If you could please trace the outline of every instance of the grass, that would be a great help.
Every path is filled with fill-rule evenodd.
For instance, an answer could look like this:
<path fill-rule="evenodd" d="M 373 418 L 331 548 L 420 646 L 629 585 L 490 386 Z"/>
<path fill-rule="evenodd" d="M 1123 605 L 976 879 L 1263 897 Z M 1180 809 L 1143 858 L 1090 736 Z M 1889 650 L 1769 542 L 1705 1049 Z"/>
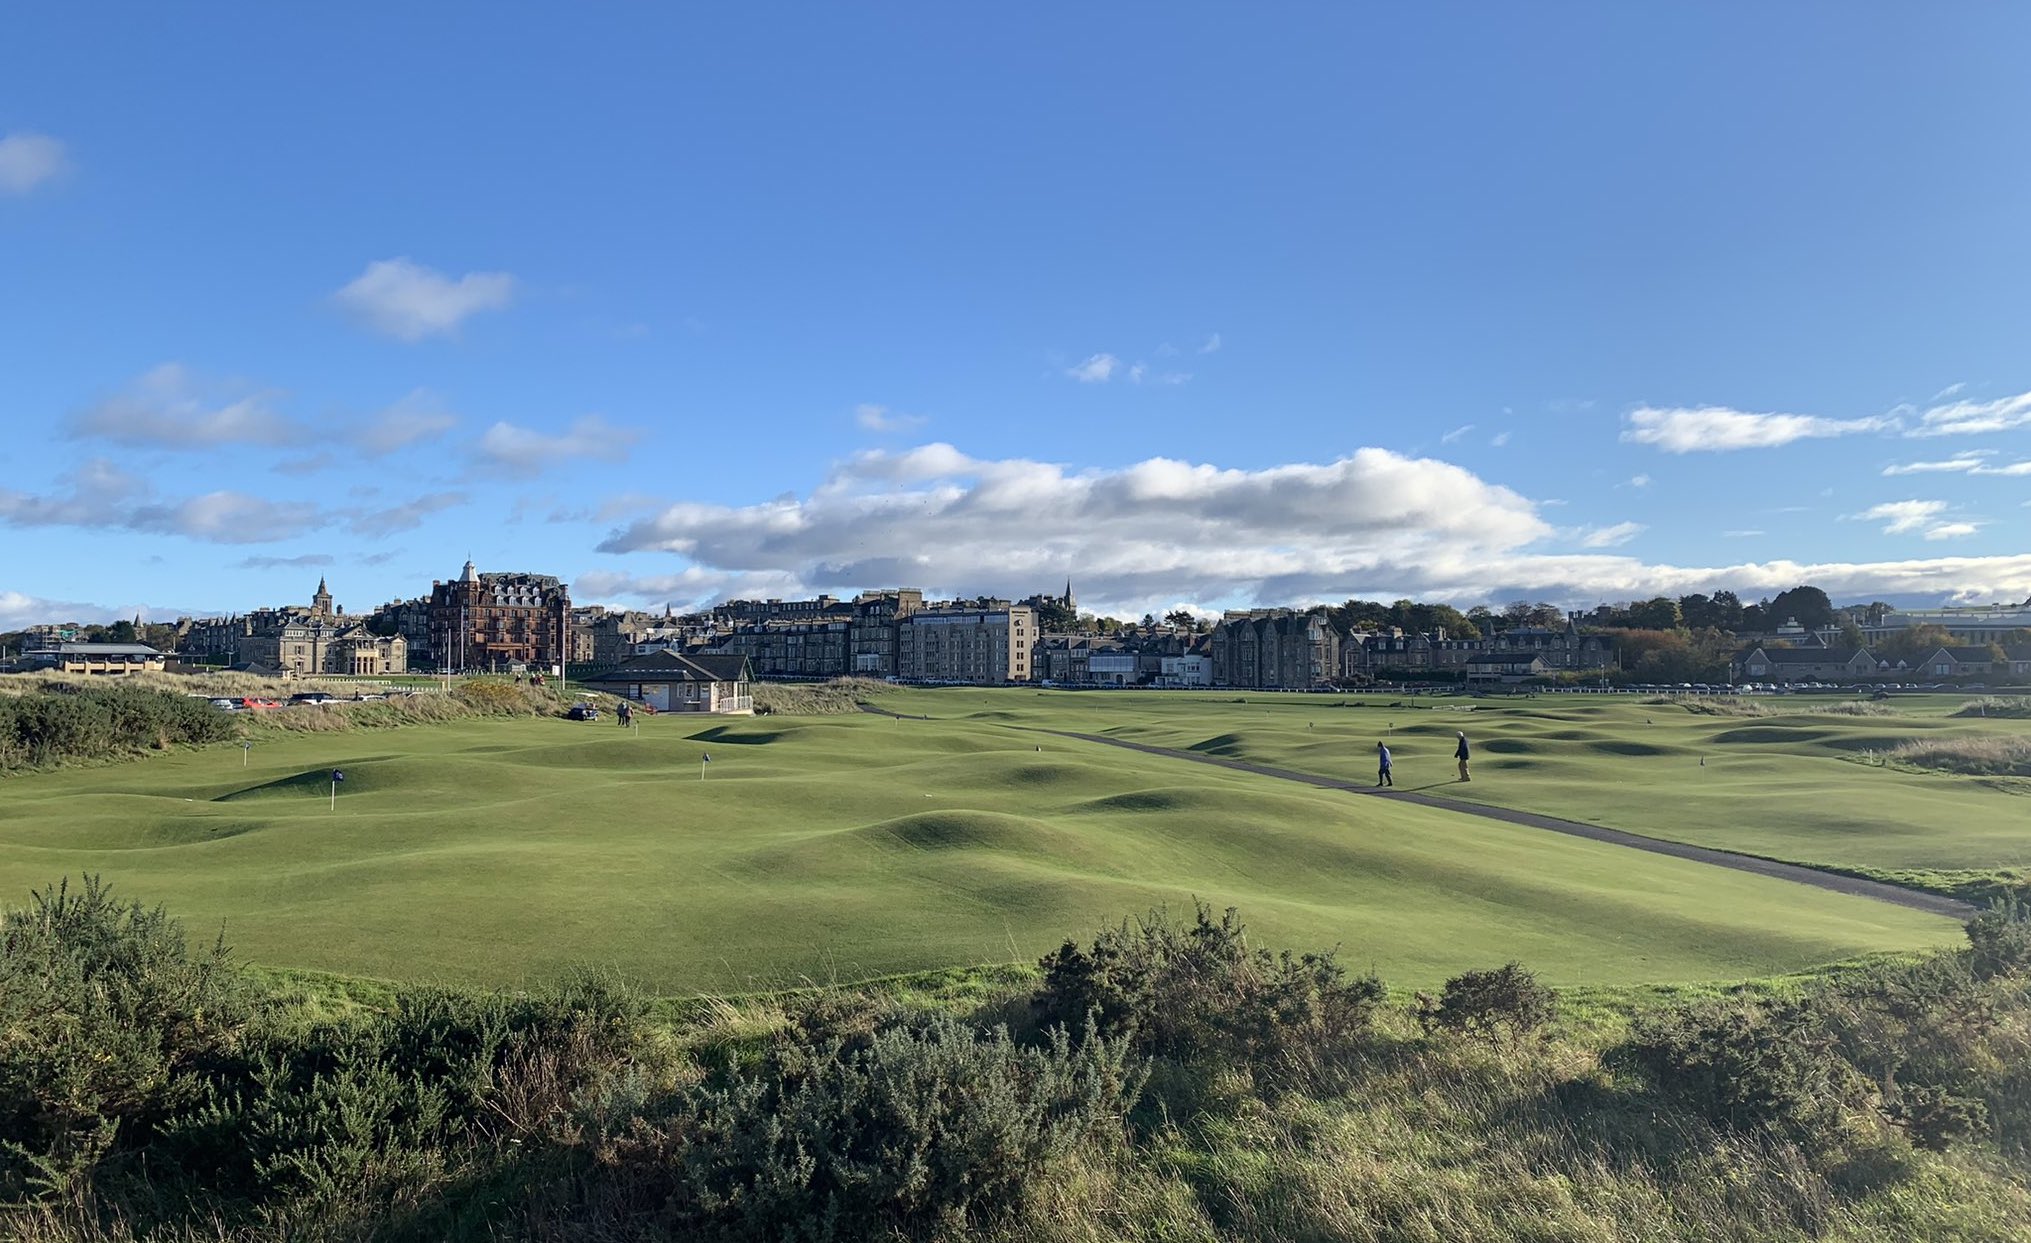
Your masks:
<path fill-rule="evenodd" d="M 896 691 L 881 701 L 894 710 L 946 718 L 1094 733 L 1358 781 L 1373 781 L 1373 744 L 1390 743 L 1397 785 L 1467 802 L 1521 809 L 1653 836 L 1841 870 L 1989 872 L 2031 865 L 2031 838 L 2023 832 L 2031 783 L 1852 762 L 1920 739 L 2031 738 L 2031 720 L 1956 717 L 1965 700 L 1947 696 L 1911 696 L 1869 705 L 1870 715 L 1828 711 L 1842 702 L 1803 697 L 1755 701 L 1768 714 L 1746 720 L 1672 703 L 1645 703 L 1618 696 L 1458 697 L 1318 696 L 1239 692 L 1169 693 L 987 692 L 955 689 Z M 1458 730 L 1467 731 L 1476 749 L 1473 783 L 1455 783 L 1451 755 Z"/>
<path fill-rule="evenodd" d="M 246 759 L 236 745 L 9 779 L 0 802 L 0 890 L 20 894 L 65 873 L 100 872 L 126 892 L 169 903 L 199 937 L 223 929 L 243 956 L 272 970 L 406 981 L 514 985 L 548 979 L 579 965 L 612 966 L 662 994 L 737 993 L 1033 960 L 1105 920 L 1161 903 L 1239 905 L 1268 944 L 1341 945 L 1344 961 L 1413 988 L 1463 970 L 1522 958 L 1555 984 L 1678 984 L 1772 975 L 1860 955 L 1951 944 L 1958 926 L 1917 912 L 1646 853 L 1007 728 L 1046 699 L 1018 692 L 903 698 L 940 716 L 978 704 L 979 720 L 900 721 L 863 714 L 705 721 L 660 715 L 635 730 L 552 719 L 502 718 L 321 734 L 262 733 Z M 1234 707 L 1180 698 L 1140 706 L 1140 729 L 1243 754 L 1289 746 L 1290 705 L 1267 731 Z M 1400 777 L 1436 758 L 1438 741 L 1412 731 L 1443 714 L 1402 712 Z M 1151 697 L 1094 695 L 1048 716 L 1061 722 Z M 1349 749 L 1382 714 L 1344 711 L 1338 748 Z M 330 770 L 347 773 L 332 810 Z"/>

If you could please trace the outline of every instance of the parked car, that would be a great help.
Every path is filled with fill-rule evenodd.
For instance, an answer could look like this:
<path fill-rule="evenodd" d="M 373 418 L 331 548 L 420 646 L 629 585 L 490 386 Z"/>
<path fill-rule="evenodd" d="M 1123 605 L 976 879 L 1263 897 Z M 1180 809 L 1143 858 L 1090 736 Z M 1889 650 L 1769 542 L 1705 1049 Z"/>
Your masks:
<path fill-rule="evenodd" d="M 211 706 L 226 711 L 246 711 L 246 704 L 239 698 L 219 697 L 209 699 Z"/>
<path fill-rule="evenodd" d="M 593 721 L 599 719 L 600 713 L 597 707 L 589 703 L 582 702 L 574 705 L 565 713 L 568 719 L 579 721 Z"/>
<path fill-rule="evenodd" d="M 250 710 L 272 710 L 282 708 L 282 702 L 269 697 L 242 697 L 240 701 L 243 708 Z"/>
<path fill-rule="evenodd" d="M 335 697 L 325 692 L 305 692 L 292 695 L 289 701 L 290 705 L 308 705 L 322 707 L 337 702 Z"/>

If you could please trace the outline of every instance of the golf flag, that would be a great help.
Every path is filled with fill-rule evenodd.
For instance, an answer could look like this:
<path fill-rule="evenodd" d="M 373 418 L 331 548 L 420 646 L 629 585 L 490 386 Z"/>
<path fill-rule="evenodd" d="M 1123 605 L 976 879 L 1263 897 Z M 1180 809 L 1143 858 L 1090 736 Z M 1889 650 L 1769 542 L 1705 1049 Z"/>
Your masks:
<path fill-rule="evenodd" d="M 703 753 L 701 762 L 708 763 L 712 762 L 709 753 Z"/>

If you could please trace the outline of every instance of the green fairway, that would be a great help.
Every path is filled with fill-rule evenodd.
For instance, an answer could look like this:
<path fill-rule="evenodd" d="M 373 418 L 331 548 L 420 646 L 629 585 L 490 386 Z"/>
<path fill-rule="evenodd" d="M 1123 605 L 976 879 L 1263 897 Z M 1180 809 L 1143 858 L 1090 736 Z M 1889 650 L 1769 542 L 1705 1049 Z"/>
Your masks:
<path fill-rule="evenodd" d="M 612 965 L 663 992 L 734 991 L 1038 957 L 1066 938 L 1157 903 L 1237 905 L 1267 944 L 1341 945 L 1347 962 L 1405 985 L 1427 985 L 1465 968 L 1522 959 L 1556 982 L 1605 984 L 1733 979 L 1802 968 L 1860 953 L 1953 943 L 1955 923 L 1889 905 L 1623 848 L 1009 728 L 1017 718 L 1095 729 L 1097 714 L 1135 707 L 1148 734 L 1320 767 L 1338 751 L 1350 773 L 1380 712 L 1320 708 L 1309 730 L 1295 702 L 1268 709 L 1146 696 L 1046 696 L 1011 692 L 899 695 L 898 705 L 977 720 L 900 721 L 872 716 L 746 719 L 718 724 L 661 716 L 633 734 L 607 724 L 501 720 L 317 735 L 263 735 L 244 770 L 236 745 L 11 780 L 0 786 L 0 890 L 14 896 L 66 873 L 99 871 L 131 895 L 169 904 L 201 936 L 221 925 L 242 956 L 267 964 L 401 979 L 509 983 L 546 977 L 578 964 Z M 1437 735 L 1405 733 L 1404 784 L 1441 765 Z M 1589 814 L 1633 828 L 1645 796 L 1616 792 Z M 1421 712 L 1399 730 L 1451 728 L 1452 718 Z M 1491 792 L 1522 770 L 1489 766 Z M 329 769 L 347 773 L 331 811 Z"/>
<path fill-rule="evenodd" d="M 1755 717 L 1698 715 L 1676 704 L 1646 703 L 1633 696 L 1425 697 L 1287 695 L 1245 691 L 1180 693 L 911 691 L 884 699 L 894 710 L 1092 733 L 1352 780 L 1373 780 L 1375 741 L 1389 742 L 1401 787 L 1801 863 L 1886 871 L 1917 869 L 1978 871 L 2031 864 L 2031 780 L 1960 777 L 1856 762 L 1914 737 L 2031 733 L 2031 720 L 1952 718 L 1959 698 L 1923 697 L 1889 701 L 1885 715 L 1850 716 L 1810 710 L 1831 702 L 1791 696 L 1759 701 L 1778 715 Z M 1458 730 L 1467 731 L 1475 747 L 1474 782 L 1457 784 L 1451 755 Z"/>

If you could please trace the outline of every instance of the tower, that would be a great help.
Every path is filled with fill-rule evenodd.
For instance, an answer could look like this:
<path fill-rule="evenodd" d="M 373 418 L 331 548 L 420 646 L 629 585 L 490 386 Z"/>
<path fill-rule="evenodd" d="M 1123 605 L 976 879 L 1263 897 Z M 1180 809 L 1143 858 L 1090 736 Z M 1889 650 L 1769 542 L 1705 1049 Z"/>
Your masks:
<path fill-rule="evenodd" d="M 1076 615 L 1076 602 L 1071 579 L 1068 577 L 1063 598 L 1064 607 Z"/>
<path fill-rule="evenodd" d="M 316 618 L 330 618 L 333 614 L 332 597 L 327 588 L 325 580 L 321 575 L 317 590 L 313 597 L 312 606 L 312 616 Z"/>

